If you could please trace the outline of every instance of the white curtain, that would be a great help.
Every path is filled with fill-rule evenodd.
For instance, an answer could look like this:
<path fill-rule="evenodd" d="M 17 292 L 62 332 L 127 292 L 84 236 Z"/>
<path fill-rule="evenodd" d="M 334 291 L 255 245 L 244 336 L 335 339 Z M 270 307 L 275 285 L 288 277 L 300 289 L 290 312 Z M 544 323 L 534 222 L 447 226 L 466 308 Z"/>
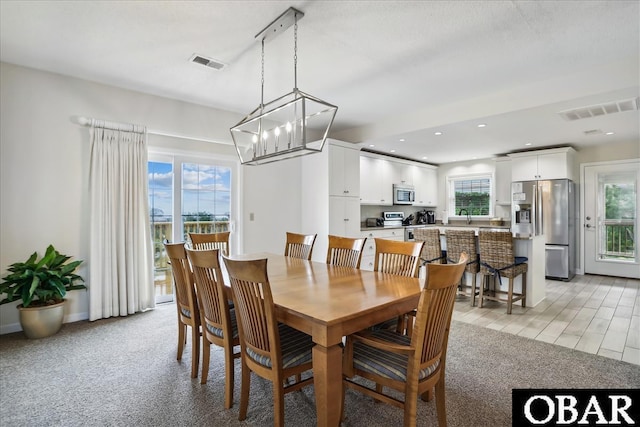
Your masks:
<path fill-rule="evenodd" d="M 90 129 L 91 146 L 90 191 L 91 211 L 90 215 L 89 298 L 89 319 L 94 320 L 116 316 L 124 316 L 155 307 L 154 296 L 152 245 L 148 207 L 148 174 L 146 132 L 144 127 L 130 125 L 120 126 L 94 120 Z"/>

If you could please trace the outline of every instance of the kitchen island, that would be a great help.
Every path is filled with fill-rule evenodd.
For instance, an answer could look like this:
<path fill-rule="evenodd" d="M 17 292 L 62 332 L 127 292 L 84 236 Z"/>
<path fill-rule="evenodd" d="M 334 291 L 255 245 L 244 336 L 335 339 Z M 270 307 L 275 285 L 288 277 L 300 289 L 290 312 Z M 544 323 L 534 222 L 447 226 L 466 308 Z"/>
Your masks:
<path fill-rule="evenodd" d="M 372 271 L 374 263 L 375 247 L 374 238 L 382 238 L 396 240 L 411 240 L 411 230 L 418 228 L 439 228 L 441 236 L 441 242 L 442 250 L 446 250 L 446 240 L 445 229 L 473 229 L 477 237 L 479 229 L 510 232 L 509 225 L 496 226 L 481 224 L 465 224 L 456 223 L 452 224 L 431 224 L 385 227 L 361 227 L 361 236 L 367 238 L 360 268 Z M 515 256 L 528 258 L 526 307 L 534 307 L 546 297 L 545 284 L 545 241 L 544 236 L 515 236 L 514 241 L 514 250 Z M 514 291 L 520 291 L 522 286 L 521 277 L 517 277 L 514 281 Z M 500 289 L 506 291 L 508 287 L 508 280 L 503 280 Z M 467 282 L 471 282 L 471 273 L 465 273 Z M 482 280 L 479 276 L 478 283 Z"/>

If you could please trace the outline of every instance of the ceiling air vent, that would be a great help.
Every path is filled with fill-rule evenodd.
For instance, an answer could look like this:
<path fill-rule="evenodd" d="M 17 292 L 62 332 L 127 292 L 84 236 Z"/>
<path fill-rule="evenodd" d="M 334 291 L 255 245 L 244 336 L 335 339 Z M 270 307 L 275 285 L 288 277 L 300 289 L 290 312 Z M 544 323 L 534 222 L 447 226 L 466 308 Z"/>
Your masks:
<path fill-rule="evenodd" d="M 563 111 L 557 113 L 564 119 L 570 121 L 606 115 L 627 111 L 639 110 L 639 98 L 632 98 L 623 100 L 615 101 L 589 106 L 582 107 Z"/>
<path fill-rule="evenodd" d="M 216 70 L 221 70 L 228 65 L 220 61 L 202 56 L 203 55 L 194 54 L 189 61 L 199 64 L 212 68 Z"/>

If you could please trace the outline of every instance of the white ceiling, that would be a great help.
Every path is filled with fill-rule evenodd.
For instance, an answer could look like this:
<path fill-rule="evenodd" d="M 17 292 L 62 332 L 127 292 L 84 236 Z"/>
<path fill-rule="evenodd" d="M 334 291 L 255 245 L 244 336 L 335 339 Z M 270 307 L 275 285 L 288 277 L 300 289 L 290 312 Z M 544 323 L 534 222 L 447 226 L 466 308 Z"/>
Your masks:
<path fill-rule="evenodd" d="M 291 5 L 305 13 L 298 30 L 298 88 L 339 107 L 331 136 L 380 151 L 437 164 L 492 156 L 524 149 L 569 144 L 576 148 L 605 143 L 640 141 L 640 114 L 632 111 L 568 122 L 559 117 L 558 111 L 640 96 L 640 1 L 628 1 L 260 1 L 1 1 L 0 6 L 0 60 L 148 93 L 245 114 L 253 110 L 260 102 L 260 49 L 253 37 Z M 293 33 L 292 28 L 265 45 L 265 102 L 290 91 L 293 86 Z M 229 64 L 220 72 L 188 61 L 196 53 Z M 602 132 L 593 136 L 583 133 L 594 130 Z"/>

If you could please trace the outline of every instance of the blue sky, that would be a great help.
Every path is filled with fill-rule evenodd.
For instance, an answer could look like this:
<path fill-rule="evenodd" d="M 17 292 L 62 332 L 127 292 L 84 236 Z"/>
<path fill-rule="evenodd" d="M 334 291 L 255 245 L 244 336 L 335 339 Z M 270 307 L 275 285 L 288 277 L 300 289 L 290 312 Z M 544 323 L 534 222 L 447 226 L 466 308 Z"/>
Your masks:
<path fill-rule="evenodd" d="M 182 213 L 208 212 L 217 215 L 224 215 L 230 213 L 230 190 L 231 172 L 230 168 L 226 167 L 189 163 L 183 163 L 182 168 Z M 172 163 L 149 162 L 149 191 L 150 209 L 160 209 L 166 215 L 170 215 L 172 211 L 172 194 L 173 176 Z"/>

